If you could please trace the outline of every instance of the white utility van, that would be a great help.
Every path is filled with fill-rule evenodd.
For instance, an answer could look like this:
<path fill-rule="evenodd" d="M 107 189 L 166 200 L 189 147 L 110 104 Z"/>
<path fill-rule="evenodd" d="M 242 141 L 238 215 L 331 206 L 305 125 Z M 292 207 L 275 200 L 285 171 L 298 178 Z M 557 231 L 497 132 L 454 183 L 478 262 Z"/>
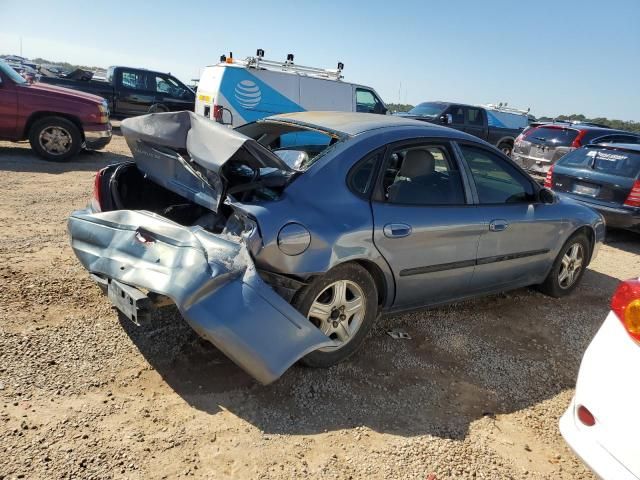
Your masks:
<path fill-rule="evenodd" d="M 264 50 L 258 50 L 256 57 L 249 57 L 244 60 L 236 60 L 231 56 L 221 56 L 218 64 L 205 67 L 198 83 L 195 112 L 224 124 L 236 127 L 275 114 L 314 110 L 362 112 L 385 114 L 388 109 L 373 88 L 342 81 L 343 64 L 338 62 L 338 69 L 332 70 L 294 65 L 292 53 L 288 55 L 286 62 L 264 60 Z"/>

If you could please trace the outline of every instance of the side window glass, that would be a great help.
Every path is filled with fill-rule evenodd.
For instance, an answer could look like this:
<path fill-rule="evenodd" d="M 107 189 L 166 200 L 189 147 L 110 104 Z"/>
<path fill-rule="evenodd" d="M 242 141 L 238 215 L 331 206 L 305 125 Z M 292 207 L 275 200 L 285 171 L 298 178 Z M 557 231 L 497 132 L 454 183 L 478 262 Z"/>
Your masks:
<path fill-rule="evenodd" d="M 400 148 L 393 151 L 385 167 L 385 174 L 383 184 L 386 199 L 389 203 L 411 205 L 461 205 L 465 204 L 464 190 L 460 174 L 455 167 L 450 150 L 447 145 L 435 144 L 427 144 Z"/>
<path fill-rule="evenodd" d="M 480 109 L 472 108 L 466 108 L 466 121 L 467 125 L 476 126 L 483 126 L 483 119 L 482 114 Z"/>
<path fill-rule="evenodd" d="M 514 167 L 500 157 L 482 149 L 465 145 L 460 145 L 464 158 L 472 173 L 478 194 L 480 203 L 485 204 L 495 204 L 529 202 L 534 199 L 534 191 L 532 183 Z"/>
<path fill-rule="evenodd" d="M 148 90 L 147 81 L 146 82 L 147 76 L 142 72 L 130 71 L 122 71 L 122 84 L 124 87 L 136 90 Z"/>
<path fill-rule="evenodd" d="M 169 77 L 163 76 L 155 76 L 155 92 L 166 94 L 173 97 L 178 98 L 185 96 L 186 90 L 181 86 L 173 79 Z"/>
<path fill-rule="evenodd" d="M 464 112 L 462 107 L 458 106 L 450 106 L 446 113 L 451 114 L 452 116 L 452 123 L 461 125 L 464 124 Z"/>
<path fill-rule="evenodd" d="M 351 170 L 348 177 L 348 183 L 351 189 L 357 194 L 362 196 L 366 195 L 370 192 L 374 182 L 376 166 L 381 157 L 384 152 L 378 152 L 373 154 L 356 164 Z"/>
<path fill-rule="evenodd" d="M 371 113 L 374 112 L 377 103 L 377 99 L 373 93 L 369 90 L 358 88 L 356 90 L 356 108 L 357 112 Z"/>

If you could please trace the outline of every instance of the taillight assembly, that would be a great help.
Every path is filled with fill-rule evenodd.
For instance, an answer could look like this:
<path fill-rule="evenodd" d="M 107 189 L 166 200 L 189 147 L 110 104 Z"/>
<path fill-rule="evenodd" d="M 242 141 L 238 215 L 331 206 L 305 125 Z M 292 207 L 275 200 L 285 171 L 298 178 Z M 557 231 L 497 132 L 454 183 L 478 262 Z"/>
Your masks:
<path fill-rule="evenodd" d="M 611 309 L 616 314 L 631 337 L 638 342 L 640 342 L 640 280 L 634 279 L 622 282 L 615 291 L 611 301 Z"/>
<path fill-rule="evenodd" d="M 551 165 L 548 171 L 547 172 L 544 183 L 544 187 L 547 188 L 552 189 L 553 183 L 553 174 L 554 166 L 556 165 Z"/>
<path fill-rule="evenodd" d="M 213 116 L 215 121 L 221 123 L 222 123 L 223 119 L 223 113 L 224 107 L 220 105 L 214 105 L 213 108 Z"/>
<path fill-rule="evenodd" d="M 640 207 L 640 180 L 636 180 L 634 183 L 632 188 L 623 205 L 634 207 Z"/>
<path fill-rule="evenodd" d="M 578 148 L 582 146 L 582 139 L 583 139 L 587 132 L 586 130 L 580 130 L 577 135 L 573 141 L 571 145 L 572 148 Z"/>
<path fill-rule="evenodd" d="M 577 409 L 576 413 L 579 420 L 586 426 L 590 427 L 596 424 L 595 418 L 591 412 L 584 406 L 580 405 Z"/>
<path fill-rule="evenodd" d="M 95 175 L 93 192 L 91 202 L 91 207 L 94 212 L 102 212 L 102 204 L 101 183 L 103 171 L 107 169 L 105 167 L 104 169 L 98 170 Z"/>

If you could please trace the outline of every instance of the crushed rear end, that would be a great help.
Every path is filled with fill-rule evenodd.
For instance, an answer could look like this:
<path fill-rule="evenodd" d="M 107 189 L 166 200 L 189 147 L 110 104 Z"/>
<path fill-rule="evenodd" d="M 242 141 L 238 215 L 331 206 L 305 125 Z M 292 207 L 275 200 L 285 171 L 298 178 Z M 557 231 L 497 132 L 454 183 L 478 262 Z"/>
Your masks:
<path fill-rule="evenodd" d="M 184 318 L 198 334 L 209 341 L 262 384 L 272 382 L 304 355 L 316 349 L 333 345 L 333 341 L 329 339 L 260 278 L 252 261 L 252 251 L 260 247 L 260 236 L 257 225 L 240 209 L 224 202 L 227 191 L 235 188 L 227 181 L 231 174 L 225 170 L 228 166 L 278 170 L 287 178 L 286 166 L 251 139 L 188 112 L 140 116 L 123 122 L 122 130 L 134 155 L 134 161 L 110 167 L 97 176 L 93 205 L 90 209 L 74 212 L 69 219 L 68 228 L 74 252 L 83 265 L 106 289 L 111 300 L 118 309 L 136 322 L 151 306 L 174 302 Z"/>

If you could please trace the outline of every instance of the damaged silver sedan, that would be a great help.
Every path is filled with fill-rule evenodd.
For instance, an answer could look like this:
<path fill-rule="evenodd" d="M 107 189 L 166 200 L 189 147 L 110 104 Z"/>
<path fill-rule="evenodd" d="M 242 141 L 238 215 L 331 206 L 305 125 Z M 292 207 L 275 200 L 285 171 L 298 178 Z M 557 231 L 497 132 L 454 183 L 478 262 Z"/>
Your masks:
<path fill-rule="evenodd" d="M 97 173 L 90 208 L 72 213 L 68 224 L 74 252 L 87 270 L 105 288 L 112 303 L 135 323 L 158 307 L 173 302 L 193 329 L 263 384 L 274 381 L 298 360 L 310 366 L 328 366 L 343 360 L 358 349 L 380 312 L 412 309 L 535 284 L 551 296 L 565 296 L 575 288 L 605 235 L 602 218 L 592 210 L 562 199 L 537 184 L 505 156 L 482 141 L 458 131 L 401 118 L 351 113 L 314 112 L 275 116 L 232 130 L 190 112 L 153 114 L 125 120 L 120 127 L 133 154 L 132 161 L 108 166 Z"/>

